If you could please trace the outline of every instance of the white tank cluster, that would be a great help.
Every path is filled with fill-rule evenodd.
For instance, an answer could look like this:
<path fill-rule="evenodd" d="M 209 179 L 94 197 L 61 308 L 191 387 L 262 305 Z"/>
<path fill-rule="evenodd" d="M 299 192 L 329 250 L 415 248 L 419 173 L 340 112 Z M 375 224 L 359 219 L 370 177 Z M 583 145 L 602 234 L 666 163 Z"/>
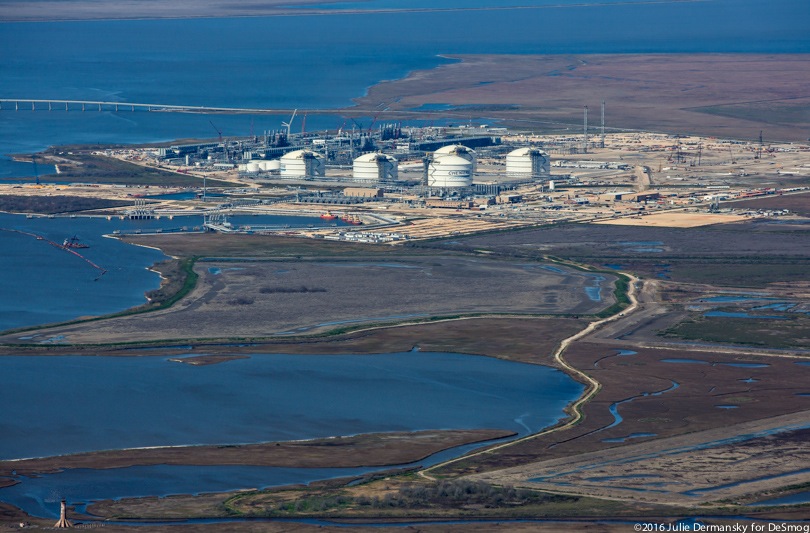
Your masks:
<path fill-rule="evenodd" d="M 323 155 L 310 150 L 297 150 L 283 155 L 280 159 L 280 172 L 281 176 L 289 178 L 306 178 L 324 176 L 325 163 Z"/>
<path fill-rule="evenodd" d="M 238 165 L 238 169 L 240 172 L 253 173 L 265 172 L 278 171 L 280 167 L 280 160 L 254 160 L 247 163 Z"/>
<path fill-rule="evenodd" d="M 379 153 L 369 153 L 356 158 L 353 163 L 353 179 L 357 181 L 372 182 L 383 182 L 396 181 L 398 178 L 398 162 L 394 157 Z"/>
<path fill-rule="evenodd" d="M 476 167 L 476 151 L 462 145 L 449 145 L 440 148 L 434 152 L 432 160 L 428 163 L 427 176 L 427 184 L 431 187 L 447 188 L 471 186 Z"/>
<path fill-rule="evenodd" d="M 524 147 L 515 150 L 506 155 L 506 172 L 508 176 L 520 177 L 521 176 L 529 176 L 548 175 L 550 171 L 550 160 L 546 152 L 536 148 L 528 147 Z"/>

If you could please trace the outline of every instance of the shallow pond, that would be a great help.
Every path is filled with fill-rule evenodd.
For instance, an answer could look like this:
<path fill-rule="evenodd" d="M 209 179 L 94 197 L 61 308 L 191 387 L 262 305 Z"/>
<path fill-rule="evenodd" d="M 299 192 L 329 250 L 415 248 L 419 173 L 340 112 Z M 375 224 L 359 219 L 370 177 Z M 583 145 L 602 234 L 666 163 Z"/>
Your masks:
<path fill-rule="evenodd" d="M 374 355 L 328 355 L 306 356 L 267 354 L 206 367 L 182 364 L 155 357 L 0 357 L 0 375 L 13 376 L 0 391 L 0 404 L 15 407 L 0 412 L 0 424 L 6 437 L 0 440 L 0 459 L 57 455 L 84 451 L 150 446 L 235 443 L 301 439 L 384 431 L 410 431 L 423 429 L 502 428 L 524 434 L 544 428 L 563 417 L 562 408 L 581 394 L 582 386 L 562 372 L 553 368 L 460 354 L 410 352 Z"/>

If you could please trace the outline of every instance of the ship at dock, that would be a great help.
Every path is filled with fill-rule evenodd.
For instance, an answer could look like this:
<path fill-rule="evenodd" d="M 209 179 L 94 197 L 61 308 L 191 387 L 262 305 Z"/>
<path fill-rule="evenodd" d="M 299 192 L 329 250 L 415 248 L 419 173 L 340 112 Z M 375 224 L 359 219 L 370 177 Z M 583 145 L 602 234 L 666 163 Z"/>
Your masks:
<path fill-rule="evenodd" d="M 339 218 L 344 222 L 351 225 L 362 225 L 363 223 L 359 216 L 351 214 L 345 214 Z"/>

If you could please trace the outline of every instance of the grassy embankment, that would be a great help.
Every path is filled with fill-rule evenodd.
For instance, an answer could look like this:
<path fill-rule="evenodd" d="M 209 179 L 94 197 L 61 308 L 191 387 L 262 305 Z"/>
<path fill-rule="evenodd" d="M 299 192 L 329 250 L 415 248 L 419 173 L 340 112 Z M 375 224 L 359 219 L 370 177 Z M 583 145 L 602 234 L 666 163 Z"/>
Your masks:
<path fill-rule="evenodd" d="M 83 183 L 98 183 L 118 185 L 177 187 L 203 187 L 201 178 L 149 166 L 138 165 L 111 157 L 92 153 L 105 147 L 77 147 L 75 151 L 64 147 L 55 147 L 43 153 L 43 158 L 53 160 L 60 167 L 60 181 L 73 181 Z M 210 187 L 234 187 L 240 184 L 208 178 L 206 185 Z M 40 178 L 47 183 L 47 176 Z"/>
<path fill-rule="evenodd" d="M 751 318 L 709 317 L 694 315 L 658 333 L 663 337 L 722 343 L 727 343 L 778 349 L 805 348 L 810 344 L 810 319 L 805 314 L 793 313 L 770 313 L 771 315 L 784 317 L 784 319 L 757 319 L 755 314 Z"/>
<path fill-rule="evenodd" d="M 384 519 L 436 519 L 447 520 L 502 519 L 532 519 L 562 517 L 636 516 L 640 511 L 632 504 L 582 497 L 553 494 L 539 491 L 458 479 L 432 482 L 420 479 L 412 471 L 393 476 L 389 473 L 375 474 L 347 486 L 347 479 L 314 483 L 306 487 L 288 487 L 246 492 L 234 495 L 222 502 L 221 507 L 229 516 L 250 517 L 298 518 L 312 516 L 327 518 Z M 648 506 L 646 513 L 661 511 Z"/>

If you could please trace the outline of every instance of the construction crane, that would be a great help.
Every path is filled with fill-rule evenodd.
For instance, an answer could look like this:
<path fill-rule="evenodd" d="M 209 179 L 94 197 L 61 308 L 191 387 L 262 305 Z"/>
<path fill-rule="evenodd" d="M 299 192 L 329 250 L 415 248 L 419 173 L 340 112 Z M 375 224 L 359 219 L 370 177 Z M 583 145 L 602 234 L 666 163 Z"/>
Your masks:
<path fill-rule="evenodd" d="M 223 141 L 222 134 L 221 130 L 210 120 L 209 121 L 209 122 L 217 133 L 218 133 L 218 137 L 220 144 Z"/>
<path fill-rule="evenodd" d="M 38 173 L 38 169 L 36 161 L 36 154 L 32 154 L 31 159 L 35 176 L 35 179 L 36 185 L 40 185 L 40 182 Z"/>
<path fill-rule="evenodd" d="M 290 122 L 283 122 L 282 120 L 282 124 L 285 128 L 286 127 L 287 136 L 289 139 L 291 131 L 291 126 L 296 115 L 297 111 L 297 109 L 295 109 L 289 121 Z"/>
<path fill-rule="evenodd" d="M 373 127 L 377 120 L 377 119 L 384 110 L 381 110 L 375 114 L 368 128 L 367 132 L 370 136 Z"/>

